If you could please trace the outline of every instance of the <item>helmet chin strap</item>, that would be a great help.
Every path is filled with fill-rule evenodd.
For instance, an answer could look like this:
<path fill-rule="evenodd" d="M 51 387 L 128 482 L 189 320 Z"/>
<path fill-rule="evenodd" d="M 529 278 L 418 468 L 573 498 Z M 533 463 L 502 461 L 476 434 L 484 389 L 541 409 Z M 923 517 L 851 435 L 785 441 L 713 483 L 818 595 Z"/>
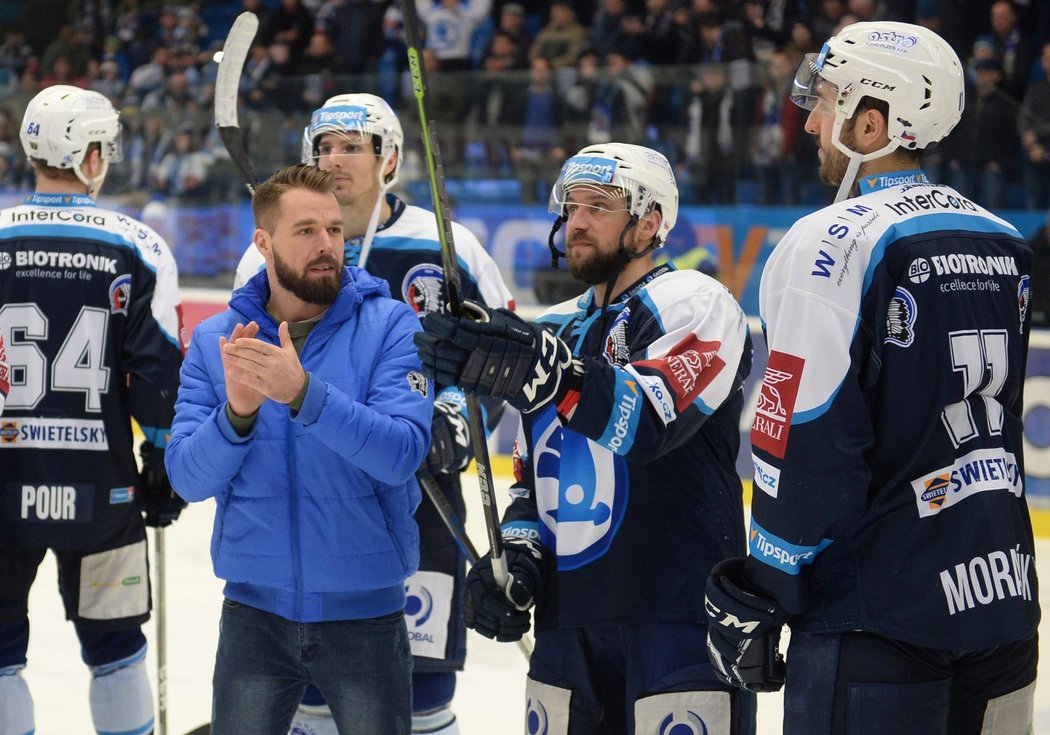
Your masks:
<path fill-rule="evenodd" d="M 863 162 L 882 157 L 890 153 L 897 148 L 897 143 L 891 140 L 883 147 L 875 151 L 864 154 L 849 148 L 841 139 L 841 135 L 845 120 L 842 116 L 836 114 L 832 137 L 833 143 L 838 150 L 848 157 L 849 161 L 846 171 L 840 183 L 835 200 L 835 204 L 848 198 L 851 191 L 858 178 L 860 167 Z"/>
<path fill-rule="evenodd" d="M 102 158 L 102 169 L 99 175 L 93 179 L 88 179 L 82 171 L 81 165 L 74 166 L 73 170 L 78 179 L 87 187 L 87 192 L 88 196 L 95 197 L 102 181 L 106 176 L 108 169 L 108 160 Z"/>
<path fill-rule="evenodd" d="M 378 226 L 379 218 L 385 196 L 389 188 L 385 181 L 385 170 L 392 157 L 392 153 L 388 153 L 382 160 L 378 175 L 379 192 L 366 230 L 357 266 L 364 269 Z"/>

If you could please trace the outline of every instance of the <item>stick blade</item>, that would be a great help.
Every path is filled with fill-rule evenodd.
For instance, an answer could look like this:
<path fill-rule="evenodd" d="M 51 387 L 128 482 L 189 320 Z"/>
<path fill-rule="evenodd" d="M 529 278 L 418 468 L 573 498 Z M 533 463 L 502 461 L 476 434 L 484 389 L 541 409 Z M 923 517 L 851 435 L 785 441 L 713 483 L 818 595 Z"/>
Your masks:
<path fill-rule="evenodd" d="M 215 122 L 218 127 L 237 127 L 237 94 L 242 70 L 259 25 L 258 18 L 252 12 L 244 11 L 236 18 L 228 34 L 223 47 L 222 58 L 217 70 L 215 93 Z"/>

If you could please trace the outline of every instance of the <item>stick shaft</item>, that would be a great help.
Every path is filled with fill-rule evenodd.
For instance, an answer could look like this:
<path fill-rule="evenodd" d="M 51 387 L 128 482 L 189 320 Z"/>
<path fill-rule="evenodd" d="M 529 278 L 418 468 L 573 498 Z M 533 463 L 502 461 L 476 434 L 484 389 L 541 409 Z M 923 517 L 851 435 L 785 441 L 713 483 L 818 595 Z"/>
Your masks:
<path fill-rule="evenodd" d="M 421 58 L 415 1 L 405 0 L 402 6 L 410 75 L 419 113 L 426 166 L 441 248 L 444 281 L 449 311 L 458 317 L 463 313 L 457 257 L 452 233 L 440 153 L 433 136 L 433 124 L 428 116 L 425 72 Z M 508 581 L 505 556 L 500 529 L 499 511 L 496 504 L 485 428 L 479 399 L 473 394 L 467 394 L 467 411 L 488 539 L 491 552 L 494 577 L 501 588 L 505 589 Z"/>

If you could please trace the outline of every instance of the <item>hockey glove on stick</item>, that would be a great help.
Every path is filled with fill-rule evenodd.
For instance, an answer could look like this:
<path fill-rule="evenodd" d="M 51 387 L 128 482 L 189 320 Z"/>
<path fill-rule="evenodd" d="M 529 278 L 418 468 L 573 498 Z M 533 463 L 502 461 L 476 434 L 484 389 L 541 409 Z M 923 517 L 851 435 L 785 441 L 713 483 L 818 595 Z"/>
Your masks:
<path fill-rule="evenodd" d="M 459 472 L 468 465 L 471 457 L 469 425 L 467 419 L 454 402 L 435 399 L 431 430 L 431 445 L 423 467 L 430 476 Z"/>
<path fill-rule="evenodd" d="M 159 469 L 151 467 L 144 469 L 139 478 L 139 487 L 141 494 L 141 507 L 145 515 L 145 524 L 150 527 L 165 527 L 170 525 L 176 520 L 187 505 L 187 501 L 180 497 L 171 486 L 164 468 L 161 464 Z"/>
<path fill-rule="evenodd" d="M 722 561 L 714 567 L 705 587 L 705 605 L 708 618 L 708 654 L 719 679 L 728 684 L 754 692 L 777 692 L 785 683 L 785 662 L 778 649 L 782 627 L 786 620 L 786 615 L 776 602 L 745 591 L 740 582 L 744 558 L 733 558 Z"/>
<path fill-rule="evenodd" d="M 496 584 L 493 573 L 491 553 L 486 554 L 469 571 L 467 577 L 467 596 L 464 618 L 466 626 L 486 637 L 501 642 L 514 642 L 520 640 L 530 627 L 530 609 L 542 585 L 541 560 L 539 548 L 535 543 L 517 539 L 513 541 L 505 540 L 504 547 L 509 578 L 507 589 L 502 589 Z"/>
<path fill-rule="evenodd" d="M 471 302 L 465 302 L 464 306 L 482 318 L 457 317 L 435 312 L 427 314 L 422 323 L 424 331 L 414 337 L 425 373 L 440 385 L 455 385 L 474 393 L 503 400 L 523 412 L 528 413 L 553 400 L 558 403 L 570 389 L 580 390 L 584 365 L 574 358 L 569 347 L 552 332 L 524 321 L 512 312 L 502 309 L 491 311 Z"/>
<path fill-rule="evenodd" d="M 187 502 L 176 493 L 170 484 L 165 468 L 162 451 L 153 447 L 144 441 L 140 448 L 142 463 L 142 470 L 138 478 L 137 491 L 141 510 L 145 513 L 145 525 L 152 527 L 166 527 L 177 519 Z"/>

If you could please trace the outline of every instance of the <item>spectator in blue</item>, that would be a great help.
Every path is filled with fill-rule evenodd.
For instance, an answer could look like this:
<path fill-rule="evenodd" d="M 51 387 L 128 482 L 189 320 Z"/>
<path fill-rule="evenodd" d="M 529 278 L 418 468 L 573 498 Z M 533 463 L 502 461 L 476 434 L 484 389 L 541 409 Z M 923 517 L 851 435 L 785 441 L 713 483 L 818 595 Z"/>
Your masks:
<path fill-rule="evenodd" d="M 1017 9 L 1011 0 L 995 0 L 990 9 L 990 20 L 992 32 L 980 38 L 993 46 L 1002 71 L 1001 88 L 1016 101 L 1022 99 L 1028 84 L 1029 76 L 1037 54 L 1034 40 L 1020 25 Z"/>
<path fill-rule="evenodd" d="M 214 498 L 217 504 L 212 552 L 215 573 L 226 581 L 213 683 L 212 732 L 233 735 L 285 732 L 308 684 L 314 683 L 323 694 L 342 735 L 408 735 L 411 727 L 411 656 L 405 620 L 405 581 L 419 566 L 419 533 L 413 514 L 421 496 L 414 474 L 428 451 L 433 404 L 432 384 L 421 375 L 411 336 L 421 328 L 412 308 L 390 298 L 387 284 L 360 269 L 343 267 L 342 219 L 331 172 L 299 164 L 279 170 L 253 196 L 254 240 L 268 267 L 234 292 L 227 310 L 201 323 L 194 331 L 184 364 L 166 461 L 171 482 L 193 502 Z"/>
<path fill-rule="evenodd" d="M 431 50 L 439 61 L 441 70 L 447 72 L 462 72 L 469 71 L 474 67 L 471 55 L 471 40 L 475 31 L 487 17 L 491 9 L 492 0 L 420 0 L 416 6 L 419 17 L 425 28 L 426 39 L 425 46 Z"/>
<path fill-rule="evenodd" d="M 510 157 L 522 186 L 522 197 L 524 202 L 536 202 L 545 197 L 557 176 L 567 153 L 560 137 L 564 118 L 564 103 L 554 84 L 553 71 L 550 61 L 542 57 L 536 57 L 530 62 L 529 81 L 524 92 L 511 98 L 505 107 L 504 116 L 505 123 L 520 122 L 520 140 L 511 148 Z"/>
<path fill-rule="evenodd" d="M 801 176 L 800 161 L 812 160 L 804 156 L 812 154 L 812 147 L 802 148 L 809 137 L 803 134 L 804 115 L 801 108 L 791 102 L 792 80 L 802 57 L 794 57 L 783 51 L 772 53 L 767 64 L 767 78 L 760 88 L 755 107 L 751 157 L 759 190 L 759 203 L 765 205 L 795 206 L 799 203 Z"/>

